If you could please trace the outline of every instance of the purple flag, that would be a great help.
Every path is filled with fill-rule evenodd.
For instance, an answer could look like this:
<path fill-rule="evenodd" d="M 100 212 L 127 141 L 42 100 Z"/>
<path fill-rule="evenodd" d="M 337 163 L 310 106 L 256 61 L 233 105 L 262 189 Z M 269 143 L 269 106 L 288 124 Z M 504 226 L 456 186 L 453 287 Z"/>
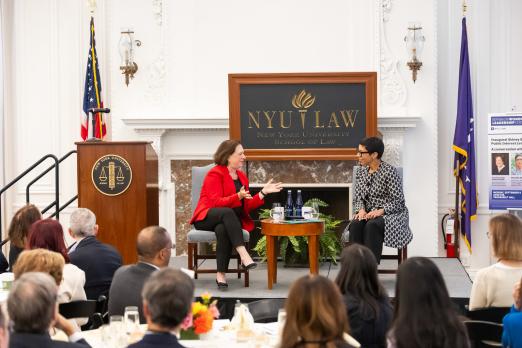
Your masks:
<path fill-rule="evenodd" d="M 460 58 L 457 116 L 453 143 L 452 147 L 455 152 L 454 167 L 454 175 L 459 177 L 459 182 L 461 198 L 461 231 L 464 235 L 465 241 L 471 253 L 471 221 L 476 218 L 478 204 L 477 187 L 475 172 L 474 118 L 473 113 L 470 72 L 467 37 L 466 18 L 462 18 L 462 34 Z M 460 166 L 457 169 L 457 160 Z"/>

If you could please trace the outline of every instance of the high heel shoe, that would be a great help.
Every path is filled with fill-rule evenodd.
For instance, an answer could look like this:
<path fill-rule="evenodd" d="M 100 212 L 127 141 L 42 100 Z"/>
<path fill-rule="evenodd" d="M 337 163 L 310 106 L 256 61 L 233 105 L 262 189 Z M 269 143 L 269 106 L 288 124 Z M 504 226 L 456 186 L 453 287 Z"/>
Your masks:
<path fill-rule="evenodd" d="M 253 262 L 247 265 L 243 265 L 245 264 L 241 263 L 241 268 L 244 270 L 251 270 L 256 268 L 257 267 L 257 263 L 255 262 Z"/>
<path fill-rule="evenodd" d="M 223 290 L 228 288 L 228 283 L 224 282 L 219 282 L 216 278 L 216 283 L 218 287 L 219 290 Z"/>

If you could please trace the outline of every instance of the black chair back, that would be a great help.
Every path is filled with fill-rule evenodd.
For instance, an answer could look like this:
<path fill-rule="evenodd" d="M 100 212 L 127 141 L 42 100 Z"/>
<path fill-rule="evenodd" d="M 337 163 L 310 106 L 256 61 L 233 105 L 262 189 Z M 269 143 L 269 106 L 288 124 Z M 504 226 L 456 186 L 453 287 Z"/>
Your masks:
<path fill-rule="evenodd" d="M 90 330 L 100 328 L 103 324 L 103 318 L 102 313 L 98 312 L 99 308 L 103 308 L 105 305 L 105 297 L 101 295 L 99 301 L 91 300 L 82 300 L 59 304 L 59 313 L 63 316 L 68 319 L 73 318 L 88 318 L 88 323 L 82 326 L 82 330 Z"/>
<path fill-rule="evenodd" d="M 264 323 L 277 321 L 278 317 L 278 313 L 279 309 L 284 308 L 285 299 L 279 299 L 266 299 L 255 301 L 248 303 L 248 308 L 253 317 L 254 322 L 259 322 Z"/>
<path fill-rule="evenodd" d="M 64 303 L 59 304 L 59 313 L 63 316 L 68 319 L 73 318 L 81 318 L 90 317 L 96 312 L 97 306 L 97 301 L 93 300 L 78 300 L 80 301 L 75 301 Z"/>
<path fill-rule="evenodd" d="M 471 344 L 471 348 L 494 347 L 502 347 L 501 340 L 502 339 L 503 325 L 497 323 L 485 321 L 478 321 L 470 320 L 468 321 L 464 321 L 468 334 Z"/>
<path fill-rule="evenodd" d="M 467 317 L 472 320 L 477 321 L 487 321 L 497 323 L 502 323 L 504 316 L 510 312 L 510 307 L 486 307 L 472 310 L 467 312 Z"/>

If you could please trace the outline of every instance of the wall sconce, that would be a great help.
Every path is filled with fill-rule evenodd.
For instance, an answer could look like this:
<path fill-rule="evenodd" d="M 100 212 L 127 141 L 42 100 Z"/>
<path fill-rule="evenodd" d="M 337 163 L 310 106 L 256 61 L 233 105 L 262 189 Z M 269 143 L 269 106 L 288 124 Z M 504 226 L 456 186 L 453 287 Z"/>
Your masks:
<path fill-rule="evenodd" d="M 410 23 L 408 29 L 407 34 L 404 39 L 406 46 L 407 51 L 409 56 L 411 60 L 406 64 L 412 72 L 412 77 L 414 84 L 417 78 L 417 72 L 421 69 L 422 63 L 419 59 L 422 52 L 424 46 L 425 38 L 422 33 L 422 26 L 418 23 Z"/>
<path fill-rule="evenodd" d="M 134 32 L 132 29 L 126 29 L 121 31 L 121 35 L 119 43 L 119 52 L 121 59 L 120 69 L 125 76 L 125 82 L 128 87 L 129 82 L 129 78 L 133 79 L 135 74 L 138 69 L 138 65 L 134 61 L 134 48 L 141 46 L 141 41 L 135 40 L 133 36 Z"/>

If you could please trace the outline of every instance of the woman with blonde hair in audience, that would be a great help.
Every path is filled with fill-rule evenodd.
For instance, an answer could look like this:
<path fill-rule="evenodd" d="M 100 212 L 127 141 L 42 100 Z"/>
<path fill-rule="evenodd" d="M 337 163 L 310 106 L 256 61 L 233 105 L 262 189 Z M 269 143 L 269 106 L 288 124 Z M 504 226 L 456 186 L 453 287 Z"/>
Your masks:
<path fill-rule="evenodd" d="M 41 272 L 49 274 L 55 281 L 58 287 L 63 280 L 63 270 L 65 262 L 61 254 L 51 251 L 43 249 L 35 249 L 33 250 L 28 250 L 24 251 L 19 255 L 18 260 L 13 269 L 15 280 L 19 278 L 23 274 L 29 272 Z"/>
<path fill-rule="evenodd" d="M 63 229 L 61 225 L 57 220 L 51 219 L 45 219 L 36 222 L 32 225 L 27 242 L 27 249 L 34 249 L 41 248 L 60 253 L 65 261 L 63 269 L 63 281 L 59 284 L 58 297 L 58 302 L 62 303 L 79 300 L 86 300 L 86 294 L 84 289 L 85 281 L 85 272 L 70 262 L 64 240 Z"/>
<path fill-rule="evenodd" d="M 10 242 L 9 260 L 10 270 L 12 271 L 14 264 L 15 264 L 19 254 L 24 250 L 31 225 L 35 222 L 42 219 L 42 216 L 38 208 L 32 204 L 27 204 L 16 212 L 11 221 L 8 230 L 8 235 Z"/>
<path fill-rule="evenodd" d="M 340 291 L 333 282 L 320 275 L 307 275 L 294 282 L 290 290 L 285 304 L 286 318 L 282 333 L 280 348 L 339 348 L 360 347 L 359 343 L 348 334 L 349 326 L 345 308 L 343 304 Z"/>
<path fill-rule="evenodd" d="M 488 236 L 491 242 L 491 247 L 493 255 L 498 259 L 498 262 L 488 267 L 479 270 L 476 276 L 472 287 L 469 305 L 470 310 L 486 307 L 509 307 L 512 303 L 512 295 L 511 291 L 515 283 L 521 279 L 522 275 L 522 221 L 514 215 L 510 214 L 499 214 L 490 219 Z"/>
<path fill-rule="evenodd" d="M 394 318 L 388 334 L 388 348 L 469 348 L 470 345 L 466 329 L 455 310 L 441 273 L 433 261 L 423 257 L 413 257 L 402 263 L 398 270 L 395 291 L 395 301 Z"/>
<path fill-rule="evenodd" d="M 378 347 L 386 347 L 386 334 L 392 319 L 392 308 L 386 291 L 378 279 L 377 262 L 374 255 L 370 249 L 360 244 L 353 244 L 343 250 L 341 256 L 341 267 L 335 281 L 342 293 L 351 329 L 352 336 L 365 348 Z"/>

